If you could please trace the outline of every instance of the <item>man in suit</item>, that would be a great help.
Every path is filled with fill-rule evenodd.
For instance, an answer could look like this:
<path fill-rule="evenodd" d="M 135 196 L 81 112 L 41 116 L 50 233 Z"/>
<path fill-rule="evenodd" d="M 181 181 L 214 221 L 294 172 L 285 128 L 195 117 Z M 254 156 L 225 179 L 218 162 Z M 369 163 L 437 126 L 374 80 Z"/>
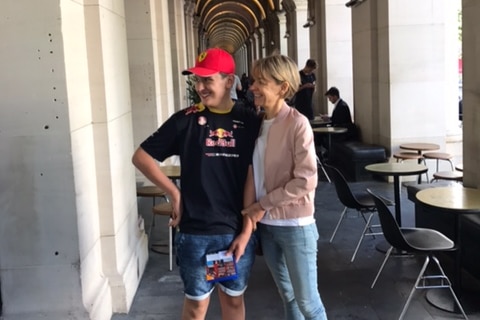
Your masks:
<path fill-rule="evenodd" d="M 334 108 L 331 117 L 327 115 L 322 115 L 323 119 L 331 122 L 331 126 L 339 127 L 343 127 L 347 128 L 347 132 L 335 135 L 331 137 L 332 142 L 341 142 L 354 140 L 358 139 L 358 133 L 357 128 L 353 122 L 351 117 L 351 113 L 348 105 L 345 101 L 340 98 L 339 90 L 335 87 L 331 87 L 325 94 L 328 99 L 334 106 Z M 325 137 L 321 141 L 322 145 L 324 149 L 328 149 L 328 145 L 327 141 Z"/>
<path fill-rule="evenodd" d="M 323 116 L 324 119 L 331 121 L 332 126 L 343 126 L 348 128 L 353 124 L 350 111 L 348 104 L 340 98 L 339 90 L 335 87 L 331 87 L 325 94 L 328 99 L 334 106 L 334 108 L 331 117 Z"/>

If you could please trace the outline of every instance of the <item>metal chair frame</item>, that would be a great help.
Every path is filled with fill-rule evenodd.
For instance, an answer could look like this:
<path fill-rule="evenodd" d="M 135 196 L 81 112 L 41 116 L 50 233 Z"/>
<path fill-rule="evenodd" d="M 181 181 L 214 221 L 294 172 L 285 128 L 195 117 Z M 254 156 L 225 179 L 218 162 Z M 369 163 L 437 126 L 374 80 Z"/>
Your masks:
<path fill-rule="evenodd" d="M 373 225 L 372 221 L 376 208 L 372 197 L 367 193 L 354 193 L 349 186 L 347 181 L 338 169 L 330 165 L 325 165 L 326 170 L 334 183 L 338 198 L 345 207 L 338 221 L 329 242 L 332 243 L 339 227 L 345 216 L 348 209 L 355 209 L 365 222 L 365 226 L 359 239 L 350 261 L 353 262 L 365 236 L 370 236 L 374 237 L 378 235 L 382 235 L 382 232 L 375 232 L 373 228 L 380 228 L 380 225 Z M 369 217 L 366 217 L 367 213 Z"/>
<path fill-rule="evenodd" d="M 468 319 L 463 308 L 452 287 L 450 280 L 446 275 L 439 261 L 434 254 L 434 252 L 454 251 L 457 250 L 454 242 L 441 233 L 433 229 L 419 228 L 407 228 L 399 227 L 393 215 L 383 200 L 367 188 L 367 192 L 372 195 L 378 212 L 383 233 L 390 246 L 371 286 L 374 287 L 382 271 L 394 248 L 403 251 L 413 254 L 421 254 L 426 256 L 425 260 L 413 287 L 410 292 L 406 302 L 399 317 L 399 320 L 403 319 L 405 315 L 414 293 L 418 289 L 429 289 L 448 288 L 450 291 L 458 307 L 465 319 Z M 426 275 L 426 270 L 431 261 L 433 261 L 440 273 L 436 274 Z"/>

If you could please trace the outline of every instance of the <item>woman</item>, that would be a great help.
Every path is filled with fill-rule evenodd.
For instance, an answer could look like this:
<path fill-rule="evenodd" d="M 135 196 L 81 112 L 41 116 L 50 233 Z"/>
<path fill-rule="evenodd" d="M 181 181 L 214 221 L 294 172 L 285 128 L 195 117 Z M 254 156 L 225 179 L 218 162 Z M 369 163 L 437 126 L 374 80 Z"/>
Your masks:
<path fill-rule="evenodd" d="M 285 99 L 292 97 L 300 82 L 296 64 L 290 58 L 280 55 L 274 55 L 256 61 L 253 66 L 252 73 L 254 81 L 250 88 L 254 95 L 255 105 L 264 107 L 264 119 L 254 152 L 252 166 L 249 170 L 246 189 L 246 208 L 241 212 L 252 219 L 254 226 L 258 221 L 258 233 L 262 246 L 264 257 L 283 300 L 286 320 L 307 319 L 328 319 L 317 286 L 317 247 L 318 233 L 314 217 L 314 196 L 317 183 L 317 170 L 315 149 L 312 129 L 307 118 L 286 104 Z"/>

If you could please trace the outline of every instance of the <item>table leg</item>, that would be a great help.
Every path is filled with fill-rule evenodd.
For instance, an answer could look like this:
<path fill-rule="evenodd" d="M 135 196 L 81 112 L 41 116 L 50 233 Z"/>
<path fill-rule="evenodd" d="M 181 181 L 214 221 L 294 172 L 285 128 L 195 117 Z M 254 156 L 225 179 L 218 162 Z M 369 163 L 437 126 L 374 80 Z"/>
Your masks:
<path fill-rule="evenodd" d="M 334 159 L 333 154 L 333 152 L 331 142 L 331 134 L 327 133 L 328 141 L 329 148 L 328 153 L 329 151 L 329 160 Z"/>
<path fill-rule="evenodd" d="M 418 177 L 418 184 L 421 184 L 422 176 L 422 174 L 419 174 Z M 422 160 L 420 159 L 418 159 L 417 162 L 419 164 L 421 164 Z M 419 155 L 422 155 L 422 151 L 420 149 L 418 152 Z M 428 184 L 428 181 L 427 182 Z"/>
<path fill-rule="evenodd" d="M 400 227 L 402 227 L 401 216 L 401 208 L 400 191 L 401 193 L 400 186 L 400 178 L 398 175 L 394 175 L 394 191 L 395 211 L 395 216 L 397 223 Z"/>

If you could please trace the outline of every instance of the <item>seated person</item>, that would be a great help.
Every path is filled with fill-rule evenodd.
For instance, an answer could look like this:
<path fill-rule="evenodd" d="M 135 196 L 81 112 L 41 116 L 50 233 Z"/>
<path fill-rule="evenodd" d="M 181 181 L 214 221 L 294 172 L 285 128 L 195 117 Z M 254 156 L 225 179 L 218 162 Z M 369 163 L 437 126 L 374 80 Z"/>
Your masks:
<path fill-rule="evenodd" d="M 326 121 L 331 121 L 332 126 L 343 126 L 347 127 L 353 123 L 352 120 L 350 111 L 349 107 L 345 101 L 340 98 L 339 91 L 336 87 L 332 87 L 324 94 L 333 105 L 334 103 L 334 107 L 331 118 L 326 115 L 322 115 L 322 118 Z"/>
<path fill-rule="evenodd" d="M 322 119 L 326 121 L 330 121 L 331 126 L 344 127 L 348 130 L 346 133 L 332 135 L 332 141 L 338 142 L 341 141 L 346 141 L 355 140 L 357 137 L 357 129 L 352 120 L 350 110 L 348 105 L 345 101 L 340 98 L 339 90 L 335 87 L 331 87 L 325 94 L 325 95 L 332 104 L 334 104 L 334 108 L 331 117 L 327 115 L 321 115 Z M 328 144 L 322 141 L 322 146 L 328 150 Z"/>

